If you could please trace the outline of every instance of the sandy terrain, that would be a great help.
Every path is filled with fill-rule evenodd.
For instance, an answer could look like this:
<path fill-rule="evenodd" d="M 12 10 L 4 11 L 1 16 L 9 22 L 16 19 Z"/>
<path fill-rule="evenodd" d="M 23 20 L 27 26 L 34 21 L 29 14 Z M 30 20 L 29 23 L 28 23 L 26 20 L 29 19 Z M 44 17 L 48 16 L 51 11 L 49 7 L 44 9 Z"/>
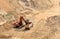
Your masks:
<path fill-rule="evenodd" d="M 4 15 L 4 17 L 2 16 L 0 18 L 3 17 L 5 21 L 6 20 L 7 22 L 6 23 L 3 23 L 3 20 L 2 23 L 3 23 L 3 25 L 0 25 L 0 39 L 60 39 L 60 5 L 59 5 L 59 0 L 51 0 L 51 2 L 52 4 L 49 3 L 50 5 L 48 7 L 51 6 L 51 7 L 46 9 L 46 7 L 42 7 L 43 6 L 43 4 L 40 3 L 40 4 L 39 4 L 36 2 L 38 5 L 41 5 L 41 6 L 37 6 L 35 5 L 35 7 L 33 6 L 32 5 L 26 9 L 25 7 L 27 7 L 27 6 L 23 5 L 23 8 L 21 6 L 22 6 L 22 3 L 24 4 L 23 2 L 18 2 L 21 3 L 20 7 L 20 8 L 18 3 L 16 3 L 16 1 L 15 2 L 12 2 L 13 4 L 12 5 L 15 3 L 17 4 L 15 5 L 15 9 L 17 9 L 17 10 L 14 10 L 14 8 L 10 6 L 11 4 L 9 4 L 9 2 L 7 0 L 0 0 L 0 8 L 2 8 L 2 10 L 6 11 L 8 13 L 10 14 Z M 26 15 L 26 18 L 28 18 L 33 21 L 33 25 L 34 25 L 30 30 L 27 31 L 24 31 L 24 28 L 21 29 L 15 29 L 15 28 L 14 29 L 12 24 L 13 21 L 12 21 L 13 19 L 19 19 L 19 16 L 21 15 L 22 12 L 24 15 Z M 46 3 L 44 1 L 41 2 Z M 14 11 L 14 12 L 10 12 L 10 11 Z M 41 8 L 41 9 L 38 9 L 38 8 Z M 18 13 L 21 12 L 21 13 Z M 16 8 L 16 7 L 18 7 Z M 36 1 L 36 0 L 35 0 Z M 40 1 L 40 0 L 39 0 Z M 47 1 L 47 0 L 46 1 Z M 30 2 L 29 2 L 30 3 Z M 48 3 L 48 2 L 47 2 Z M 30 5 L 30 4 L 29 4 Z M 48 5 L 48 4 L 47 5 Z M 17 6 L 16 5 L 17 5 Z M 44 5 L 45 6 L 45 5 Z M 52 5 L 52 6 L 51 5 Z M 21 8 L 20 7 L 21 7 Z M 33 8 L 34 7 L 34 8 Z M 38 8 L 37 7 L 38 7 Z M 42 7 L 42 8 L 41 7 Z M 37 9 L 36 8 L 37 8 Z M 21 9 L 21 10 L 20 10 Z M 20 11 L 19 10 L 20 10 Z M 19 12 L 18 11 L 19 11 Z M 17 18 L 18 17 L 18 18 Z"/>

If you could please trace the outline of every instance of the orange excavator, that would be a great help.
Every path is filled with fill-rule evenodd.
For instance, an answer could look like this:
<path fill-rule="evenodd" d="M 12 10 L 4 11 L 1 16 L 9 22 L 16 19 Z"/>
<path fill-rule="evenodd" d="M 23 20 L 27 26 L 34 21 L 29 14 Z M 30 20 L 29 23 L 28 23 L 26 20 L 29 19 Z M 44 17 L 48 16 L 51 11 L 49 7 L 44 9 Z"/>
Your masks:
<path fill-rule="evenodd" d="M 19 22 L 15 22 L 14 25 L 15 28 L 20 28 L 20 29 L 24 27 L 25 27 L 26 30 L 30 30 L 30 27 L 33 27 L 33 23 L 31 21 L 30 23 L 28 19 L 25 20 L 23 16 L 20 16 Z M 24 21 L 24 22 L 23 23 L 23 21 Z M 23 24 L 24 23 L 26 24 Z"/>

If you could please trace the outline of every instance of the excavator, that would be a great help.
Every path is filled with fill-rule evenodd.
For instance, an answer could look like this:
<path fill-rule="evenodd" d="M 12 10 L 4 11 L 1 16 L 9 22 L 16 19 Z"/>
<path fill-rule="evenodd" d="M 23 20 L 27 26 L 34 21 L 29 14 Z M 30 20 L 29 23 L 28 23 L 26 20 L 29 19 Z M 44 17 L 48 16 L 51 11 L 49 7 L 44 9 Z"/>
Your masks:
<path fill-rule="evenodd" d="M 30 30 L 31 27 L 33 27 L 33 23 L 28 20 L 30 19 L 25 19 L 23 18 L 25 17 L 21 16 L 20 15 L 19 22 L 17 22 L 13 23 L 14 27 L 15 28 L 19 28 L 20 29 L 24 27 L 25 27 L 25 30 Z"/>

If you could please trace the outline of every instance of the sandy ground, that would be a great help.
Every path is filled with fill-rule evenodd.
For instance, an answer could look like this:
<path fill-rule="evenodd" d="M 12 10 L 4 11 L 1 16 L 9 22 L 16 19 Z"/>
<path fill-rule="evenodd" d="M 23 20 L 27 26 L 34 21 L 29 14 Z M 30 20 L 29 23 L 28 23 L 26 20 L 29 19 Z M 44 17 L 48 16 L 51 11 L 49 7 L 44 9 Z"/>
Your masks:
<path fill-rule="evenodd" d="M 1 9 L 6 11 L 6 12 L 11 11 L 14 10 L 12 9 L 13 7 L 12 8 L 7 0 L 0 0 L 0 7 Z"/>
<path fill-rule="evenodd" d="M 59 29 L 60 27 L 59 26 L 57 31 L 54 31 L 54 29 L 53 29 L 54 27 L 52 28 L 47 25 L 45 25 L 47 18 L 51 17 L 51 16 L 59 16 L 60 15 L 60 7 L 58 3 L 59 2 L 59 0 L 57 0 L 57 2 L 55 2 L 55 0 L 53 0 L 54 1 L 54 6 L 52 8 L 46 10 L 48 10 L 42 11 L 41 12 L 39 11 L 37 12 L 38 14 L 35 15 L 32 17 L 33 24 L 35 25 L 31 28 L 31 30 L 28 31 L 25 31 L 23 29 L 14 29 L 14 28 L 10 29 L 10 30 L 2 32 L 0 36 L 1 38 L 0 39 L 60 39 L 60 29 Z M 6 0 L 0 0 L 0 7 L 6 11 L 8 11 L 11 10 L 11 7 L 9 6 L 9 3 L 6 2 Z M 4 1 L 2 2 L 2 1 Z M 7 4 L 5 5 L 5 4 Z M 35 13 L 35 12 L 34 12 Z M 2 37 L 1 37 L 2 36 Z"/>

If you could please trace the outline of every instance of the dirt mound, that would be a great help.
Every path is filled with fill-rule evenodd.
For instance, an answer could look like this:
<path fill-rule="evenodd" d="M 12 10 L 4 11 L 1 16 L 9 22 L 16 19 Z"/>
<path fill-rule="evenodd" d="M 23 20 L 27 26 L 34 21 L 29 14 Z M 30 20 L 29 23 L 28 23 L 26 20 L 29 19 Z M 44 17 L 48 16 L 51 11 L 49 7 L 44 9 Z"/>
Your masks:
<path fill-rule="evenodd" d="M 47 18 L 46 22 L 47 20 L 47 25 L 53 26 L 54 25 L 58 25 L 59 27 L 60 23 L 60 16 L 52 16 L 48 18 Z"/>
<path fill-rule="evenodd" d="M 55 35 L 56 36 L 52 37 L 52 39 L 56 39 L 60 38 L 59 36 L 60 34 L 60 15 L 54 15 L 56 16 L 52 16 L 48 18 L 47 17 L 46 24 L 46 25 L 50 27 Z M 59 35 L 58 36 L 58 34 L 59 34 Z"/>
<path fill-rule="evenodd" d="M 49 8 L 52 7 L 53 4 L 52 4 L 51 0 L 44 0 L 46 1 L 42 0 L 37 0 L 39 1 L 33 0 L 0 0 L 0 8 L 8 12 L 11 11 L 18 11 L 18 12 L 26 10 L 39 10 L 37 11 L 41 10 L 44 10 Z M 5 4 L 6 4 L 6 5 L 5 6 Z"/>
<path fill-rule="evenodd" d="M 39 1 L 33 0 L 20 0 L 18 1 L 23 3 L 21 4 L 23 4 L 27 7 L 28 7 L 39 10 L 46 9 L 52 6 L 52 4 L 50 0 L 44 0 L 46 1 L 42 0 L 37 0 Z"/>

